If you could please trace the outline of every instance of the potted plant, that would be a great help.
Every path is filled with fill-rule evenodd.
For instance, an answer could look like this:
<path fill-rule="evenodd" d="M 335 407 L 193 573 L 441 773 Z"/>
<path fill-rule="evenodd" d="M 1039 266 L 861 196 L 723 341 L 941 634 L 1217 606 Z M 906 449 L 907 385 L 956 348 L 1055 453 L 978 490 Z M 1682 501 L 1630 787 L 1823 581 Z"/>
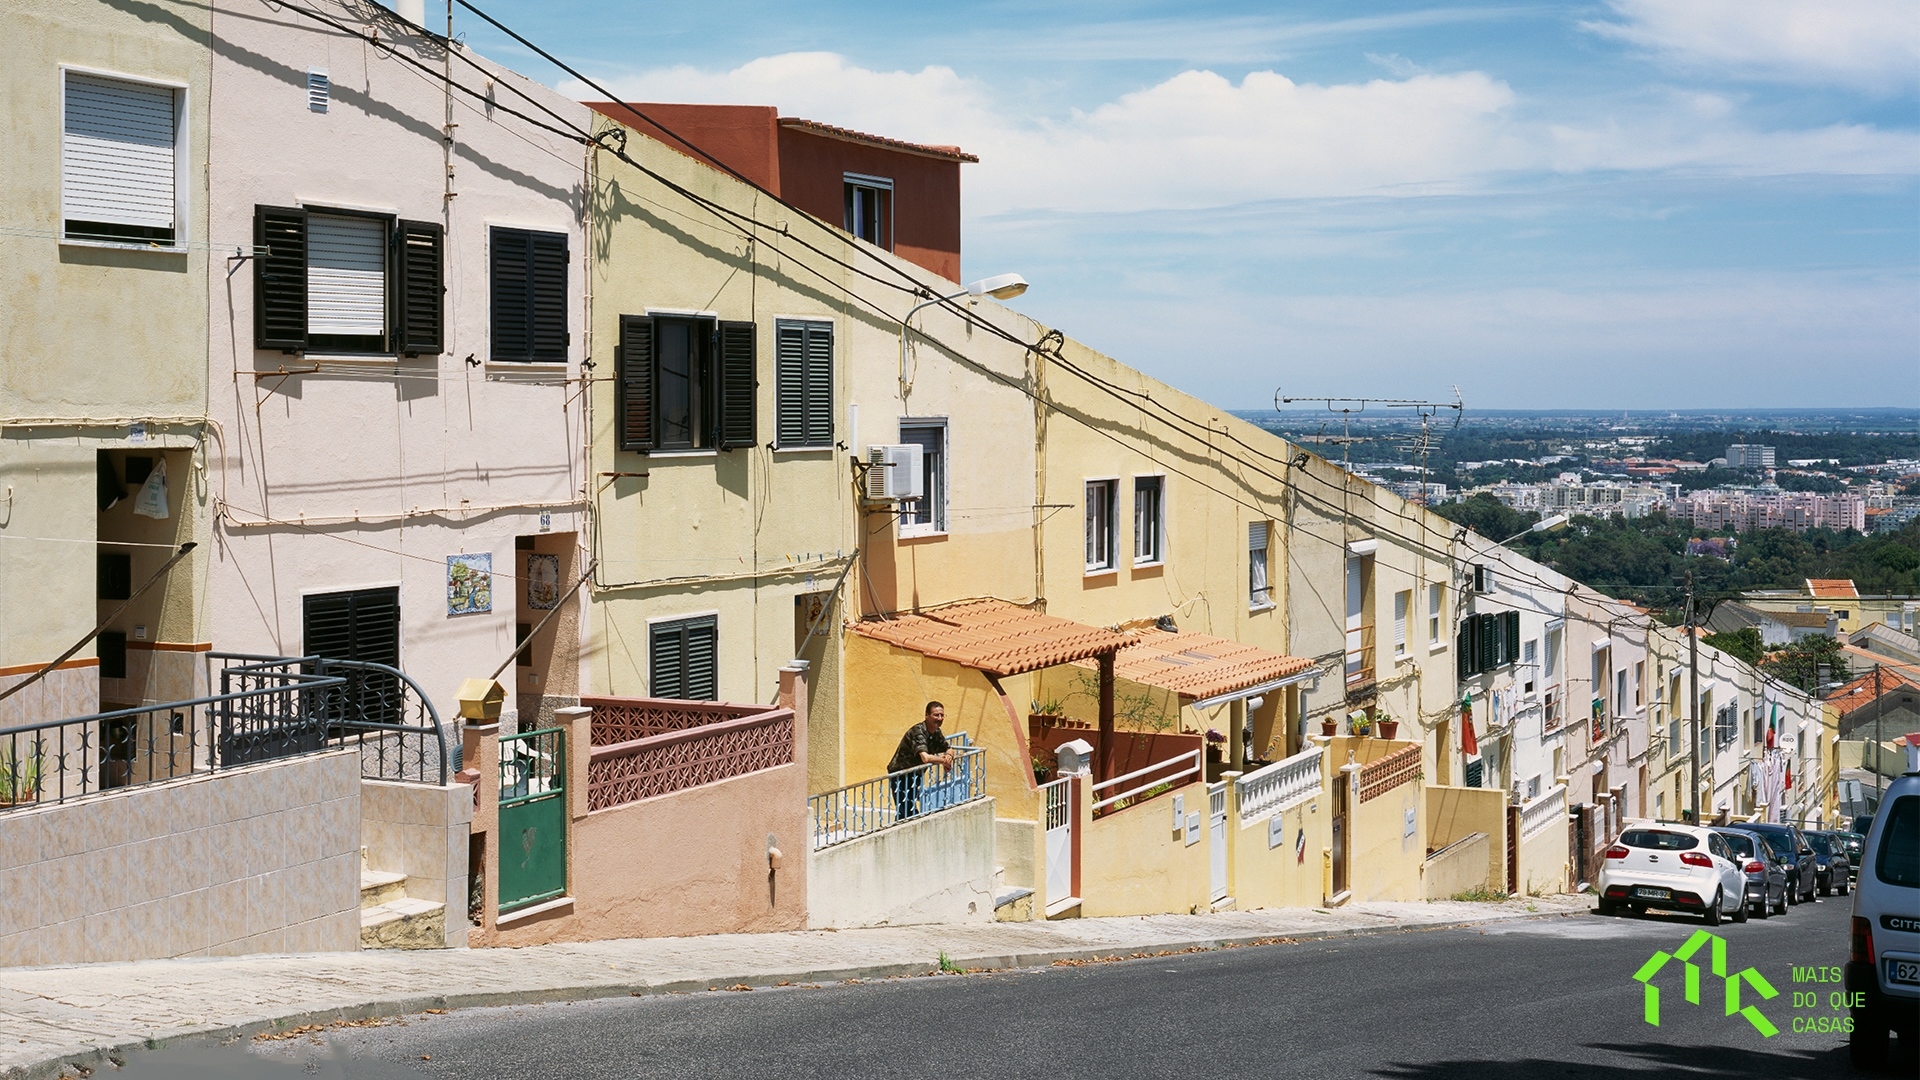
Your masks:
<path fill-rule="evenodd" d="M 1056 767 L 1056 763 L 1044 751 L 1035 751 L 1032 756 L 1031 763 L 1036 784 L 1044 784 L 1050 780 L 1052 771 Z"/>
<path fill-rule="evenodd" d="M 1374 720 L 1375 729 L 1378 737 L 1388 740 L 1396 739 L 1399 722 L 1383 711 Z"/>
<path fill-rule="evenodd" d="M 1373 719 L 1363 710 L 1356 710 L 1348 715 L 1348 725 L 1349 733 L 1356 737 L 1366 737 L 1371 734 Z"/>
<path fill-rule="evenodd" d="M 1209 728 L 1205 734 L 1207 761 L 1218 763 L 1223 761 L 1223 747 L 1227 740 L 1225 736 L 1217 730 Z"/>
<path fill-rule="evenodd" d="M 1330 719 L 1323 719 L 1321 722 L 1321 732 L 1323 736 L 1330 737 L 1336 736 L 1338 731 L 1338 725 L 1337 721 Z"/>

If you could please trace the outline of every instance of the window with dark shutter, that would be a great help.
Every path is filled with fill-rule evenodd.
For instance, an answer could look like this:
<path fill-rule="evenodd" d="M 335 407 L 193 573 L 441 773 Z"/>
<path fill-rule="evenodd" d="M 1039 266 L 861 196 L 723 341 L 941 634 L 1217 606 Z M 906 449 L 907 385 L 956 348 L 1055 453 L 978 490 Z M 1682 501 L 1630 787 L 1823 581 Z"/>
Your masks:
<path fill-rule="evenodd" d="M 833 446 L 833 325 L 826 322 L 779 321 L 776 325 L 776 442 L 782 448 L 827 447 Z"/>
<path fill-rule="evenodd" d="M 256 348 L 302 351 L 308 346 L 307 215 L 304 209 L 256 206 L 254 276 L 255 287 L 254 304 Z"/>
<path fill-rule="evenodd" d="M 411 356 L 437 354 L 443 351 L 444 326 L 443 228 L 439 224 L 404 220 L 397 223 L 395 241 L 398 251 L 394 261 L 398 280 L 393 291 L 393 321 L 395 328 L 395 350 Z"/>
<path fill-rule="evenodd" d="M 619 321 L 618 355 L 616 359 L 620 450 L 652 450 L 656 445 L 653 412 L 654 333 L 652 319 L 647 316 L 621 315 Z"/>
<path fill-rule="evenodd" d="M 686 700 L 717 700 L 717 620 L 714 615 L 655 624 L 650 627 L 648 692 L 650 697 Z"/>
<path fill-rule="evenodd" d="M 497 362 L 565 362 L 569 343 L 567 308 L 568 247 L 566 235 L 505 228 L 490 229 L 490 359 Z"/>
<path fill-rule="evenodd" d="M 306 596 L 303 603 L 303 653 L 328 660 L 361 661 L 399 668 L 400 611 L 397 587 Z M 387 723 L 400 721 L 401 699 L 397 677 L 384 672 L 340 668 L 328 673 L 347 677 L 347 685 L 329 694 L 324 703 L 332 719 Z"/>
<path fill-rule="evenodd" d="M 724 450 L 754 446 L 756 436 L 756 335 L 754 322 L 719 322 L 718 329 L 718 388 L 717 445 Z"/>
<path fill-rule="evenodd" d="M 1503 638 L 1506 648 L 1503 664 L 1512 664 L 1519 661 L 1521 648 L 1520 635 L 1520 614 L 1516 611 L 1503 613 L 1502 617 L 1504 626 Z"/>

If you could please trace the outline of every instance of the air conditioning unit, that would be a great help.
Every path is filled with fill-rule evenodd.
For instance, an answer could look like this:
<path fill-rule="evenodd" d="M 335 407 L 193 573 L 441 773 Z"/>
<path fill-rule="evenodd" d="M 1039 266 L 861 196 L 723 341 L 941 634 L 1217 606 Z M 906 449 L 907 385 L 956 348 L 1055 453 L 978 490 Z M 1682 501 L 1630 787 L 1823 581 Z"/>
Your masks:
<path fill-rule="evenodd" d="M 865 496 L 872 501 L 908 501 L 923 498 L 923 447 L 918 444 L 899 445 L 869 445 L 867 449 L 869 467 L 865 477 Z"/>

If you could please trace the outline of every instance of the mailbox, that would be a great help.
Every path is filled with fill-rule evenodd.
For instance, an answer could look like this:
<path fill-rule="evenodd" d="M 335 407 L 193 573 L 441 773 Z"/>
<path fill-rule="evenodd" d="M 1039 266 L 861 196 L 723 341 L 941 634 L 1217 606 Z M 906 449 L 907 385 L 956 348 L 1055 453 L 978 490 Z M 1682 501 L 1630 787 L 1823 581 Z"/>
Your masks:
<path fill-rule="evenodd" d="M 463 681 L 458 692 L 460 716 L 470 722 L 497 721 L 500 717 L 506 692 L 503 686 L 495 680 L 471 678 Z"/>
<path fill-rule="evenodd" d="M 1059 775 L 1084 775 L 1090 771 L 1090 761 L 1094 746 L 1081 739 L 1076 739 L 1065 743 L 1058 747 L 1056 752 Z"/>

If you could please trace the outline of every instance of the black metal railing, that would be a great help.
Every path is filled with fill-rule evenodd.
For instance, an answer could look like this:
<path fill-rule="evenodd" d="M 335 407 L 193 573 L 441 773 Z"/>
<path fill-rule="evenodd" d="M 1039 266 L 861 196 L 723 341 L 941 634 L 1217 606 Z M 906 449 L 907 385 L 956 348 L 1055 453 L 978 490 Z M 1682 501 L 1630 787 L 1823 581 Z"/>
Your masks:
<path fill-rule="evenodd" d="M 218 664 L 220 693 L 186 700 L 0 728 L 0 811 L 67 801 L 125 787 L 176 779 L 254 763 L 349 746 L 359 749 L 362 778 L 444 784 L 460 767 L 460 744 L 450 741 L 431 702 L 413 679 L 386 665 L 312 657 L 280 657 L 208 653 L 209 665 Z"/>

